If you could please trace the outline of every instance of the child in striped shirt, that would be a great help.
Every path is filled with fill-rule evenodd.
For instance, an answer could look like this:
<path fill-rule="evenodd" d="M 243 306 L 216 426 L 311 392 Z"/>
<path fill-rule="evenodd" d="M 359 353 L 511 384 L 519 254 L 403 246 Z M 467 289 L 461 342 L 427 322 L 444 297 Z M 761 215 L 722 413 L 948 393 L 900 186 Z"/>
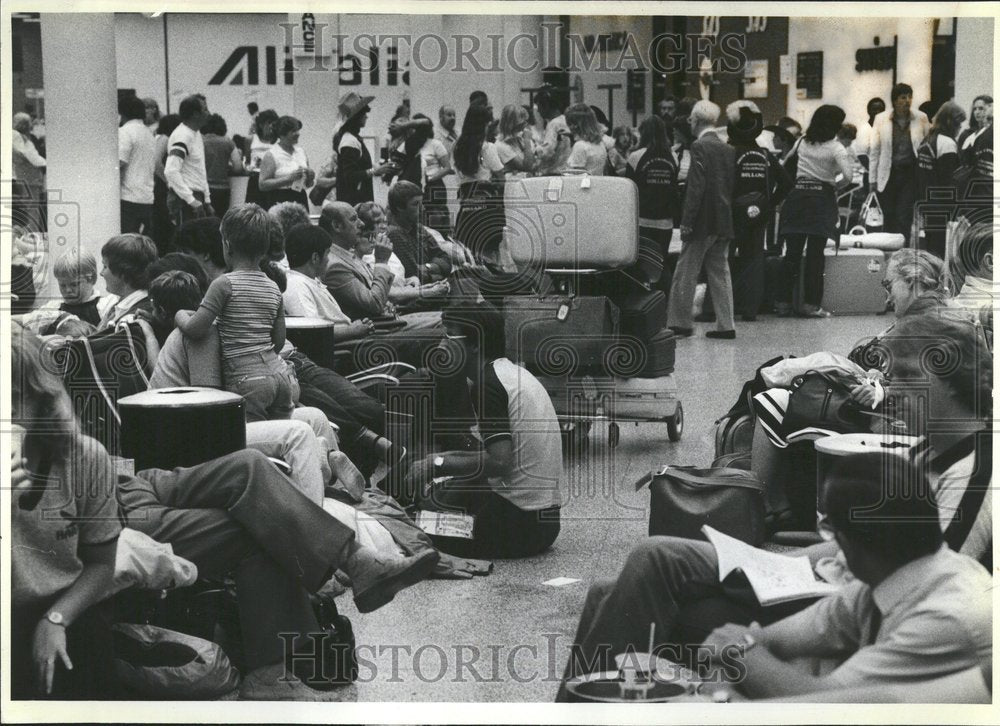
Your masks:
<path fill-rule="evenodd" d="M 229 209 L 222 220 L 223 253 L 230 271 L 216 278 L 210 285 L 197 312 L 179 310 L 175 316 L 175 323 L 185 336 L 196 340 L 205 337 L 216 321 L 222 354 L 223 376 L 226 390 L 240 394 L 246 400 L 246 421 L 289 418 L 294 407 L 292 379 L 285 363 L 276 353 L 285 343 L 285 327 L 282 295 L 277 285 L 260 270 L 260 263 L 268 251 L 272 220 L 262 208 L 254 204 L 243 204 Z"/>

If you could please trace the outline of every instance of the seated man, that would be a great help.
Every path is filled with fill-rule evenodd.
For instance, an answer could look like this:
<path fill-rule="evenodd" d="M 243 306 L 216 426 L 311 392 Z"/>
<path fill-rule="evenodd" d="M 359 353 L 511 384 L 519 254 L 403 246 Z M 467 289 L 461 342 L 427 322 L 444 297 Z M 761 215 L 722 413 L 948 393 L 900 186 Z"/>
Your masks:
<path fill-rule="evenodd" d="M 450 274 L 452 266 L 447 254 L 436 243 L 420 222 L 422 207 L 423 193 L 416 184 L 406 181 L 398 181 L 389 190 L 388 197 L 389 217 L 388 236 L 393 250 L 403 264 L 406 277 L 418 277 L 422 283 L 432 282 L 445 279 Z"/>
<path fill-rule="evenodd" d="M 376 263 L 373 269 L 368 268 L 357 253 L 362 225 L 354 209 L 344 202 L 331 202 L 324 205 L 318 225 L 334 239 L 330 252 L 330 262 L 322 280 L 342 309 L 353 320 L 373 319 L 395 314 L 395 308 L 388 300 L 394 276 L 385 263 L 391 250 L 380 245 L 375 249 Z M 366 360 L 366 354 L 378 350 L 378 343 L 383 341 L 390 346 L 400 360 L 418 367 L 422 366 L 424 353 L 437 344 L 442 334 L 440 312 L 413 312 L 398 317 L 407 324 L 403 329 L 378 335 L 378 339 L 357 347 L 358 368 L 366 368 L 368 363 L 379 362 Z"/>
<path fill-rule="evenodd" d="M 886 457 L 901 458 L 897 455 L 875 452 L 837 458 L 827 473 L 821 495 L 821 534 L 838 542 L 855 579 L 804 610 L 768 626 L 728 624 L 713 631 L 703 645 L 717 664 L 734 659 L 741 665 L 738 689 L 751 698 L 777 697 L 875 685 L 929 681 L 977 667 L 988 672 L 992 664 L 992 577 L 974 560 L 948 548 L 940 531 L 934 495 L 920 465 L 903 460 L 887 465 Z M 798 659 L 823 659 L 818 665 Z"/>
<path fill-rule="evenodd" d="M 562 455 L 559 423 L 547 392 L 533 375 L 505 357 L 504 319 L 486 302 L 473 307 L 450 307 L 445 310 L 447 360 L 463 362 L 459 377 L 463 386 L 467 377 L 473 384 L 472 404 L 478 421 L 481 446 L 472 451 L 449 451 L 434 453 L 414 463 L 407 478 L 408 490 L 418 492 L 421 508 L 429 510 L 458 510 L 475 517 L 471 540 L 434 537 L 436 545 L 450 553 L 468 557 L 525 557 L 544 552 L 556 539 L 560 530 Z"/>
<path fill-rule="evenodd" d="M 929 480 L 938 503 L 941 529 L 951 549 L 984 561 L 992 550 L 992 511 L 990 486 L 992 470 L 992 437 L 988 424 L 992 414 L 992 358 L 981 335 L 970 322 L 934 315 L 905 315 L 883 340 L 889 358 L 887 404 L 895 417 L 907 422 L 910 435 L 926 435 L 926 444 L 919 451 L 929 461 Z M 605 670 L 613 656 L 628 647 L 639 648 L 647 642 L 650 621 L 655 623 L 660 642 L 687 645 L 701 642 L 712 629 L 725 622 L 773 622 L 803 603 L 763 608 L 743 579 L 728 577 L 720 584 L 715 550 L 708 542 L 674 537 L 650 537 L 630 554 L 617 580 L 596 582 L 588 591 L 566 673 L 567 678 L 590 670 Z M 929 341 L 956 355 L 951 366 L 926 366 Z M 828 542 L 804 550 L 812 562 L 837 554 L 837 547 Z M 928 430 L 928 419 L 955 421 L 955 428 Z"/>

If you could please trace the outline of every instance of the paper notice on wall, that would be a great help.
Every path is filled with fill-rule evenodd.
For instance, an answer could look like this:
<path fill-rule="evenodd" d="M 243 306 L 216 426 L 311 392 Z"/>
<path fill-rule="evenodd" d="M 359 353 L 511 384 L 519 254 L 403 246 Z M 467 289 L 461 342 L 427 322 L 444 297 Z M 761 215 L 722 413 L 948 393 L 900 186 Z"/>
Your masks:
<path fill-rule="evenodd" d="M 779 82 L 786 85 L 791 83 L 792 75 L 791 60 L 791 56 L 787 54 L 779 55 Z"/>

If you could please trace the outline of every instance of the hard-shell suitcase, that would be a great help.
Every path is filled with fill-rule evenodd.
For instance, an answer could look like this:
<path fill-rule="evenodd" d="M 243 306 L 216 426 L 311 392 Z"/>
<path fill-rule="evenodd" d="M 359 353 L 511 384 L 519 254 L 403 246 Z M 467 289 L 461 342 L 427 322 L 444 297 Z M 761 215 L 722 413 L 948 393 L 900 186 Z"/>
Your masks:
<path fill-rule="evenodd" d="M 554 269 L 620 269 L 635 264 L 638 253 L 638 189 L 632 181 L 622 177 L 575 175 L 569 176 L 539 177 L 508 181 L 505 186 L 504 204 L 506 215 L 505 236 L 513 261 L 520 266 L 533 266 Z"/>
<path fill-rule="evenodd" d="M 825 252 L 825 266 L 823 307 L 837 315 L 862 314 L 877 314 L 885 312 L 887 296 L 882 284 L 886 266 L 886 257 L 884 251 L 869 249 L 841 249 L 838 255 L 833 249 L 827 248 Z"/>
<path fill-rule="evenodd" d="M 530 296 L 506 298 L 505 319 L 506 348 L 510 359 L 523 362 L 530 371 L 547 376 L 603 374 L 619 342 L 619 310 L 607 297 Z"/>
<path fill-rule="evenodd" d="M 665 294 L 659 290 L 645 290 L 640 288 L 612 296 L 621 313 L 621 330 L 623 334 L 635 336 L 646 341 L 664 329 L 666 325 L 667 302 Z"/>
<path fill-rule="evenodd" d="M 667 375 L 673 372 L 675 365 L 676 342 L 677 338 L 671 330 L 663 330 L 644 342 L 644 364 L 638 376 L 644 378 L 654 378 Z"/>

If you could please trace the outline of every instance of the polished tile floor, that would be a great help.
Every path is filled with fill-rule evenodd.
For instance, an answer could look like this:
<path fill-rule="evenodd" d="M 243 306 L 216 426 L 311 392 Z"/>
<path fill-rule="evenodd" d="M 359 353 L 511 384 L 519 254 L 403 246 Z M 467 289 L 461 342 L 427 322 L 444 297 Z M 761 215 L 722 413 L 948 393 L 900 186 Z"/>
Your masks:
<path fill-rule="evenodd" d="M 675 374 L 686 417 L 684 436 L 678 444 L 668 443 L 666 424 L 622 425 L 619 446 L 608 447 L 606 425 L 595 425 L 584 453 L 567 460 L 562 531 L 553 548 L 542 556 L 520 561 L 497 561 L 492 575 L 472 580 L 424 582 L 398 595 L 393 603 L 372 614 L 359 616 L 347 595 L 337 599 L 354 624 L 361 660 L 361 677 L 356 689 L 358 701 L 552 701 L 588 585 L 596 579 L 615 576 L 632 545 L 646 535 L 649 496 L 646 490 L 636 493 L 633 484 L 645 472 L 669 463 L 709 466 L 713 455 L 713 422 L 731 406 L 741 386 L 759 364 L 779 353 L 807 354 L 821 349 L 846 354 L 858 340 L 881 332 L 891 321 L 884 316 L 813 320 L 762 318 L 757 322 L 741 324 L 735 341 L 707 340 L 702 325 L 693 338 L 679 341 Z M 559 586 L 542 584 L 558 577 L 579 580 Z"/>

